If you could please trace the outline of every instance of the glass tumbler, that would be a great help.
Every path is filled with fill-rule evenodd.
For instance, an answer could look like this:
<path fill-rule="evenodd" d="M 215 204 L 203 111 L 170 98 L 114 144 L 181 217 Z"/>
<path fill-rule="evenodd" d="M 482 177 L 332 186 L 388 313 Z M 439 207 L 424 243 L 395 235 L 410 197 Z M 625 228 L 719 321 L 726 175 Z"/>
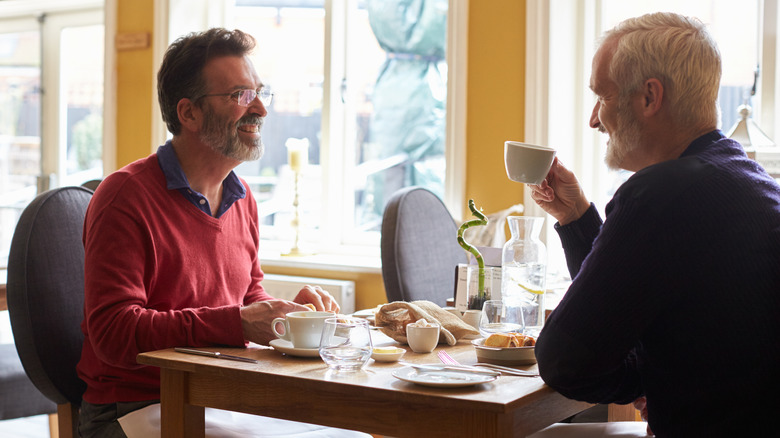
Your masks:
<path fill-rule="evenodd" d="M 479 324 L 479 332 L 484 338 L 488 338 L 491 334 L 515 332 L 516 333 L 523 333 L 525 324 L 523 310 L 522 306 L 513 306 L 508 304 L 501 300 L 487 300 L 484 304 Z"/>
<path fill-rule="evenodd" d="M 362 368 L 369 360 L 372 352 L 372 342 L 368 322 L 364 319 L 339 317 L 326 319 L 321 337 L 319 351 L 320 356 L 330 369 L 340 371 L 356 371 Z"/>

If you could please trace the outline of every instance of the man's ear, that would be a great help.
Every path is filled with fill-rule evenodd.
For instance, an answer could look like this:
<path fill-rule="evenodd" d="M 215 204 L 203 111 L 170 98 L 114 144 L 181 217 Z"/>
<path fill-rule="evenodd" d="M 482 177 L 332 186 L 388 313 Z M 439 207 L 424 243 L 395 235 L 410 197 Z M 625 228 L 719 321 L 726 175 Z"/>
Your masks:
<path fill-rule="evenodd" d="M 647 117 L 653 116 L 660 111 L 663 105 L 664 89 L 663 85 L 659 79 L 651 78 L 644 82 L 642 91 L 643 105 L 642 110 L 644 115 Z"/>
<path fill-rule="evenodd" d="M 179 99 L 177 106 L 177 112 L 179 120 L 183 127 L 191 131 L 197 131 L 199 128 L 199 124 L 201 111 L 194 103 L 193 101 L 187 98 Z"/>

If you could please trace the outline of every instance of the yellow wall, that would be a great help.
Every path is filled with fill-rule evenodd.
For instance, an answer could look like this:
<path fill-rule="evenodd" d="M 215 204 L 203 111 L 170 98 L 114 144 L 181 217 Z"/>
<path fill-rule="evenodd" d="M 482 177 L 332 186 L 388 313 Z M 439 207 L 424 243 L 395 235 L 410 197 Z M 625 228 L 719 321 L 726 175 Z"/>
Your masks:
<path fill-rule="evenodd" d="M 470 1 L 468 39 L 467 151 L 466 199 L 463 206 L 466 212 L 467 199 L 474 199 L 476 205 L 486 212 L 496 212 L 523 201 L 523 185 L 512 182 L 506 177 L 503 161 L 503 145 L 505 140 L 524 140 L 525 35 L 525 1 L 510 0 L 472 1 Z"/>
<path fill-rule="evenodd" d="M 473 198 L 478 206 L 486 212 L 495 212 L 522 201 L 523 185 L 510 182 L 505 175 L 503 165 L 503 141 L 508 140 L 524 140 L 525 37 L 525 0 L 495 0 L 487 1 L 471 0 L 469 14 L 467 123 L 466 132 L 467 157 L 464 208 L 468 199 Z M 152 111 L 153 77 L 158 66 L 153 66 L 152 51 L 149 49 L 122 51 L 117 53 L 117 168 L 148 155 L 151 147 L 163 140 L 152 138 L 151 129 Z M 343 279 L 356 281 L 356 308 L 368 308 L 386 302 L 381 275 L 340 271 L 306 270 L 265 266 L 265 271 L 269 273 Z M 119 33 L 153 32 L 153 0 L 118 0 L 117 28 Z"/>
<path fill-rule="evenodd" d="M 148 48 L 117 51 L 116 55 L 117 71 L 117 108 L 116 169 L 140 158 L 148 156 L 154 143 L 152 137 L 152 100 L 157 95 L 153 91 L 153 80 L 158 66 L 154 66 L 151 44 Z M 117 30 L 119 34 L 147 33 L 151 36 L 153 32 L 153 14 L 154 0 L 117 0 Z"/>

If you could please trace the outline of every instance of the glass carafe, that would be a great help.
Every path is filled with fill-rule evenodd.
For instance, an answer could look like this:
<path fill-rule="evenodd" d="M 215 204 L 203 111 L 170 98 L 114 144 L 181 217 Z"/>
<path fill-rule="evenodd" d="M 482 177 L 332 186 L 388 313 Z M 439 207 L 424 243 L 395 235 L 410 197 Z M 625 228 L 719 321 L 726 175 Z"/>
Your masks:
<path fill-rule="evenodd" d="M 544 308 L 544 297 L 546 276 L 547 254 L 545 245 L 540 241 L 540 234 L 544 221 L 544 217 L 508 216 L 507 220 L 511 234 L 510 238 L 503 247 L 502 256 L 502 299 L 509 305 L 523 307 L 525 334 L 537 337 L 543 325 L 545 313 Z"/>

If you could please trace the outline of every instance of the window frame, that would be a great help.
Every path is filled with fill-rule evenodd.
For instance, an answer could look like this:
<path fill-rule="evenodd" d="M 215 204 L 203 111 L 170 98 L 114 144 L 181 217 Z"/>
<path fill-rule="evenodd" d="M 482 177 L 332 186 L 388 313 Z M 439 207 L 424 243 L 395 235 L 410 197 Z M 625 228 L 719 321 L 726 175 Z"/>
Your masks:
<path fill-rule="evenodd" d="M 379 232 L 357 238 L 342 226 L 342 216 L 352 213 L 354 195 L 348 174 L 338 171 L 347 160 L 354 160 L 352 144 L 346 141 L 350 136 L 348 120 L 354 119 L 354 108 L 346 107 L 337 97 L 349 62 L 360 62 L 343 56 L 348 48 L 347 27 L 351 13 L 359 0 L 324 0 L 326 19 L 324 40 L 325 58 L 320 164 L 322 168 L 322 199 L 333 199 L 324 208 L 317 246 L 321 252 L 346 256 L 344 264 L 354 265 L 356 260 L 348 256 L 362 256 L 368 265 L 377 266 L 379 257 Z M 445 138 L 445 157 L 447 161 L 444 202 L 456 218 L 459 214 L 461 201 L 465 195 L 466 119 L 466 69 L 468 12 L 469 0 L 448 0 L 447 62 L 448 66 Z M 230 26 L 227 11 L 233 0 L 208 1 L 202 0 L 187 0 L 187 8 L 190 13 L 187 24 L 175 25 L 168 18 L 182 16 L 175 12 L 178 0 L 155 0 L 155 37 L 153 41 L 154 65 L 159 65 L 170 41 L 189 31 L 214 26 Z M 276 253 L 285 251 L 292 242 L 263 239 L 263 258 L 267 265 L 269 259 L 291 261 L 277 257 Z M 170 136 L 161 120 L 159 106 L 154 98 L 156 115 L 152 131 L 157 139 Z M 199 8 L 205 12 L 201 14 L 191 13 Z M 333 144 L 346 144 L 339 149 Z M 159 145 L 152 145 L 152 152 Z"/>
<path fill-rule="evenodd" d="M 67 173 L 65 168 L 67 147 L 65 129 L 59 125 L 63 109 L 60 82 L 61 73 L 60 44 L 60 33 L 64 28 L 100 24 L 104 24 L 104 4 L 102 0 L 75 0 L 65 3 L 51 1 L 12 1 L 0 5 L 0 20 L 4 25 L 4 32 L 27 31 L 35 30 L 41 34 L 41 88 L 46 91 L 41 95 L 41 176 L 44 181 L 39 183 L 38 192 L 61 185 L 74 184 L 72 180 L 65 177 Z M 54 174 L 53 178 L 47 177 Z"/>
<path fill-rule="evenodd" d="M 41 57 L 40 68 L 41 82 L 40 147 L 41 160 L 37 186 L 31 189 L 31 198 L 37 194 L 52 188 L 67 185 L 77 185 L 83 183 L 82 172 L 68 176 L 66 167 L 67 163 L 67 127 L 61 125 L 65 105 L 60 84 L 62 72 L 61 59 L 60 32 L 65 28 L 100 24 L 105 26 L 104 0 L 72 0 L 68 2 L 45 0 L 7 0 L 0 3 L 0 22 L 3 26 L 3 33 L 29 31 L 39 32 L 40 37 Z M 108 88 L 108 83 L 104 82 L 104 139 L 108 138 L 106 128 L 111 122 L 107 119 L 105 110 L 110 107 L 105 92 Z M 103 154 L 104 171 L 113 148 L 107 147 L 104 141 Z M 8 254 L 0 254 L 0 269 L 6 265 Z M 108 68 L 104 66 L 104 79 L 108 79 Z M 106 57 L 109 52 L 106 45 Z M 106 34 L 108 27 L 104 27 Z"/>

